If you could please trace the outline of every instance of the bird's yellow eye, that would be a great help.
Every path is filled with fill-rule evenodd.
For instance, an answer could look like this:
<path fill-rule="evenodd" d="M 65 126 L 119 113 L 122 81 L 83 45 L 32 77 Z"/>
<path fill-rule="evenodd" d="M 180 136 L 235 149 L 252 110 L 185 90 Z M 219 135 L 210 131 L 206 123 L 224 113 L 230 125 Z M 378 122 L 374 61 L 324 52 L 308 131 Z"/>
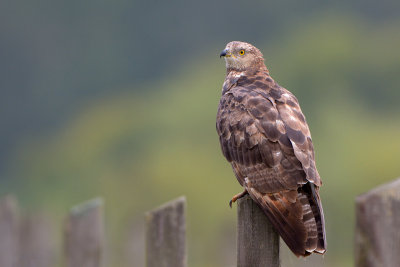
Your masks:
<path fill-rule="evenodd" d="M 240 56 L 241 55 L 244 55 L 245 53 L 245 49 L 244 51 L 243 49 L 239 51 Z"/>

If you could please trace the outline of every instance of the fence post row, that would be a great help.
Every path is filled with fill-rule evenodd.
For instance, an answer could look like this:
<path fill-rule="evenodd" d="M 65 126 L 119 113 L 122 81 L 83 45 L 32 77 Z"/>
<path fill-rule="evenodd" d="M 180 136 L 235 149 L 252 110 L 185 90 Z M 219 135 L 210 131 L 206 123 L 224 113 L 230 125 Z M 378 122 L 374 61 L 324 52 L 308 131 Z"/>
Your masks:
<path fill-rule="evenodd" d="M 388 267 L 397 266 L 400 261 L 400 178 L 392 182 L 376 188 L 356 198 L 355 262 L 355 267 Z M 16 199 L 12 196 L 5 196 L 0 201 L 0 267 L 10 267 L 53 266 L 55 261 L 55 252 L 51 237 L 48 230 L 51 226 L 45 217 L 31 215 L 21 217 Z M 186 234 L 186 223 L 185 219 L 186 205 L 186 197 L 181 197 L 146 213 L 146 267 L 187 267 Z M 65 222 L 64 237 L 64 247 L 66 267 L 102 267 L 104 263 L 104 236 L 103 203 L 102 199 L 96 199 L 72 208 L 70 213 Z M 279 236 L 263 212 L 249 196 L 245 196 L 237 201 L 237 267 L 279 267 Z"/>
<path fill-rule="evenodd" d="M 356 267 L 376 267 L 374 266 L 386 267 L 399 266 L 400 260 L 400 178 L 392 182 L 383 185 L 357 197 L 356 200 L 356 219 L 355 242 L 355 255 Z"/>

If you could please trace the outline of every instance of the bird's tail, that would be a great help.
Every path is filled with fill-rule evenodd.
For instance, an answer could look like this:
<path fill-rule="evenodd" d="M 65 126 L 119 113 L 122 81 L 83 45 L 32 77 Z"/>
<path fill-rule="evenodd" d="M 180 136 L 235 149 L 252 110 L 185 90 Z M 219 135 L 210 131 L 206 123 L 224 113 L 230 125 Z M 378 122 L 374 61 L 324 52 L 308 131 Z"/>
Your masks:
<path fill-rule="evenodd" d="M 296 256 L 307 256 L 314 252 L 324 254 L 326 250 L 326 240 L 323 211 L 317 188 L 312 183 L 308 183 L 296 190 L 291 190 L 274 193 L 263 194 L 252 188 L 246 188 L 252 198 L 260 206 L 284 241 Z"/>

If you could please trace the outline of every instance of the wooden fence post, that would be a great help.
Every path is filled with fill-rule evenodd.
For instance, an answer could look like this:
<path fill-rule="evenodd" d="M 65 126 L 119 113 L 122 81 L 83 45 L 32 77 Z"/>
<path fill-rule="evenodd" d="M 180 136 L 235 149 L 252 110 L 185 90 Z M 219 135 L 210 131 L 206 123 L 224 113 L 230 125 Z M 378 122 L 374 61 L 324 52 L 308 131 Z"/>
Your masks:
<path fill-rule="evenodd" d="M 52 221 L 46 216 L 42 214 L 28 214 L 30 215 L 25 215 L 21 218 L 20 239 L 20 254 L 19 267 L 34 267 L 38 266 L 43 267 L 52 267 L 56 265 L 56 252 L 58 251 L 55 247 L 55 240 L 53 237 L 53 228 Z"/>
<path fill-rule="evenodd" d="M 390 183 L 385 184 L 357 197 L 356 200 L 356 224 L 355 247 L 355 254 L 356 267 L 384 267 L 399 266 L 400 260 L 400 178 Z"/>
<path fill-rule="evenodd" d="M 103 263 L 104 241 L 103 203 L 102 199 L 98 198 L 72 208 L 65 224 L 65 243 L 66 265 L 68 267 L 100 267 Z"/>
<path fill-rule="evenodd" d="M 187 265 L 186 247 L 185 240 L 186 228 L 185 217 L 186 201 L 185 197 L 181 197 L 165 204 L 156 209 L 146 213 L 146 267 L 186 267 Z"/>
<path fill-rule="evenodd" d="M 237 213 L 238 217 L 237 232 L 237 267 L 277 267 L 280 265 L 279 256 L 279 236 L 275 231 L 272 225 L 264 213 L 250 197 L 247 195 L 237 200 Z"/>
<path fill-rule="evenodd" d="M 19 212 L 18 203 L 15 197 L 11 195 L 7 195 L 0 200 L 0 267 L 16 267 L 18 264 L 18 248 L 19 234 Z"/>

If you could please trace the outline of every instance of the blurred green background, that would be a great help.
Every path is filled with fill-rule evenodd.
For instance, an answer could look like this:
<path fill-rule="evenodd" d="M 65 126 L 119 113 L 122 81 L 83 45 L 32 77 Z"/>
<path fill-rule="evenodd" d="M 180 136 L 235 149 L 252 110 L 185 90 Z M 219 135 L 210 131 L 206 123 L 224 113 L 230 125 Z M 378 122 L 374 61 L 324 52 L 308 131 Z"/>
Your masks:
<path fill-rule="evenodd" d="M 132 257 L 138 267 L 143 265 L 143 212 L 180 195 L 186 195 L 188 202 L 188 235 L 189 267 L 234 266 L 236 257 L 235 244 L 236 210 L 228 208 L 228 200 L 241 190 L 229 165 L 222 156 L 215 128 L 215 117 L 225 73 L 224 62 L 217 57 L 227 42 L 234 40 L 247 41 L 257 46 L 263 52 L 271 74 L 279 84 L 289 89 L 298 97 L 312 132 L 318 168 L 323 181 L 321 192 L 326 217 L 328 251 L 325 256 L 297 259 L 287 251 L 283 252 L 282 266 L 353 266 L 354 200 L 355 196 L 400 175 L 398 155 L 400 148 L 400 2 L 395 0 L 373 1 L 256 1 L 124 1 L 49 1 L 5 1 L 0 9 L 0 195 L 15 193 L 26 211 L 44 210 L 50 214 L 60 230 L 63 217 L 71 206 L 97 195 L 105 198 L 109 265 L 125 267 Z"/>

